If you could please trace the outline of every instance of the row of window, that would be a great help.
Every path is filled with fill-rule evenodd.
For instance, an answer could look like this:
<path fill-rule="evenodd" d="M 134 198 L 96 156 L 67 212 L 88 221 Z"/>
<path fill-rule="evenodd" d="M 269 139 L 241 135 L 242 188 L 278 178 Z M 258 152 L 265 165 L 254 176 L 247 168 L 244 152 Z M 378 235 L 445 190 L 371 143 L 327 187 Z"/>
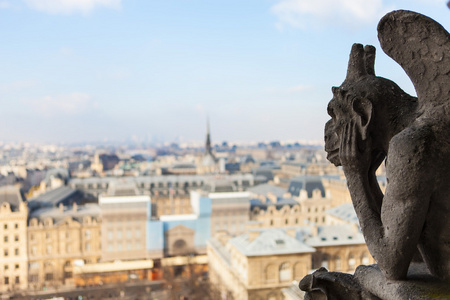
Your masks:
<path fill-rule="evenodd" d="M 14 229 L 19 229 L 19 224 L 17 223 L 14 224 Z M 8 224 L 5 223 L 3 227 L 4 227 L 4 230 L 7 230 L 8 228 Z"/>
<path fill-rule="evenodd" d="M 4 271 L 5 271 L 9 270 L 9 266 L 10 265 L 6 264 L 4 266 Z M 18 270 L 20 268 L 19 264 L 15 264 L 14 267 L 15 270 Z"/>
<path fill-rule="evenodd" d="M 140 238 L 141 236 L 141 232 L 140 228 L 138 228 L 134 230 L 134 235 L 136 238 Z M 123 231 L 121 230 L 117 230 L 116 233 L 116 238 L 118 239 L 122 239 L 123 237 Z M 127 229 L 126 232 L 126 238 L 130 238 L 129 239 L 133 238 L 132 230 L 131 229 Z M 114 239 L 114 235 L 113 230 L 108 230 L 108 240 L 112 240 Z"/>
<path fill-rule="evenodd" d="M 5 285 L 9 285 L 10 283 L 10 278 L 7 276 L 5 276 L 4 279 L 4 283 Z M 20 284 L 20 276 L 15 276 L 14 281 L 15 284 Z"/>
<path fill-rule="evenodd" d="M 46 245 L 46 253 L 47 255 L 51 255 L 52 253 L 52 249 L 53 249 L 52 245 Z M 86 241 L 84 249 L 86 251 L 90 251 L 91 249 L 91 243 Z M 36 246 L 32 246 L 31 249 L 31 255 L 37 255 L 37 248 Z M 69 244 L 67 245 L 66 246 L 66 253 L 71 253 L 72 251 L 72 246 L 73 245 Z"/>
<path fill-rule="evenodd" d="M 138 242 L 139 243 L 134 244 L 134 248 L 132 243 L 126 243 L 126 250 L 122 243 L 118 243 L 115 249 L 114 247 L 115 246 L 111 243 L 108 244 L 107 251 L 110 252 L 117 251 L 121 251 L 128 250 L 126 251 L 137 250 L 141 250 L 142 248 L 142 244 Z"/>
<path fill-rule="evenodd" d="M 85 229 L 85 237 L 86 239 L 90 239 L 91 237 L 91 232 L 88 228 L 86 231 Z M 70 233 L 71 232 L 67 231 L 63 234 L 65 235 L 61 234 L 61 237 L 65 237 L 66 239 L 70 239 Z M 50 232 L 46 232 L 45 234 L 45 238 L 47 239 L 51 239 L 52 237 L 52 233 Z M 31 233 L 30 236 L 30 241 L 32 241 L 36 240 L 36 237 L 34 233 Z"/>
<path fill-rule="evenodd" d="M 5 248 L 3 252 L 4 257 L 8 257 L 9 255 L 9 249 L 7 248 Z M 15 256 L 19 256 L 20 254 L 19 248 L 15 248 L 14 250 L 14 254 Z"/>
<path fill-rule="evenodd" d="M 8 243 L 9 239 L 9 237 L 10 236 L 6 235 L 4 237 L 4 243 Z M 14 240 L 15 242 L 19 242 L 19 235 L 14 235 Z"/>

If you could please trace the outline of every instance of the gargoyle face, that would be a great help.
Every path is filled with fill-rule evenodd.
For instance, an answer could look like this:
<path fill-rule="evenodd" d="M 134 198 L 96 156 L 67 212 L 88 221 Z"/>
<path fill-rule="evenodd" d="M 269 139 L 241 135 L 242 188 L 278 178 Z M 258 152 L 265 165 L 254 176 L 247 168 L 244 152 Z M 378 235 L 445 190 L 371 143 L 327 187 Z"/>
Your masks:
<path fill-rule="evenodd" d="M 328 107 L 328 113 L 332 119 L 326 123 L 324 133 L 325 146 L 325 150 L 327 153 L 327 159 L 336 166 L 341 166 L 341 163 L 339 155 L 340 140 L 344 126 L 349 122 L 350 122 L 351 116 L 348 112 L 348 103 L 345 103 L 343 91 L 336 87 L 333 87 L 332 90 L 334 95 L 333 99 L 329 102 Z"/>
<path fill-rule="evenodd" d="M 339 154 L 339 148 L 340 140 L 334 128 L 334 123 L 333 119 L 331 119 L 326 123 L 324 132 L 325 146 L 325 150 L 327 153 L 327 159 L 336 166 L 340 166 L 341 164 Z"/>

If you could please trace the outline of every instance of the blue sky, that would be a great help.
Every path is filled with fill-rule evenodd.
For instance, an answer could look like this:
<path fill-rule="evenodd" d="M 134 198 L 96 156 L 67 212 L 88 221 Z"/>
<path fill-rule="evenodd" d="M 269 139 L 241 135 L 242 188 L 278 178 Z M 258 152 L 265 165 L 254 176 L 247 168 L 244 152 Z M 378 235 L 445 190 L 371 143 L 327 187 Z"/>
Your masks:
<path fill-rule="evenodd" d="M 322 140 L 323 126 L 327 119 L 326 106 L 331 96 L 331 87 L 344 81 L 349 51 L 353 42 L 377 46 L 376 74 L 396 81 L 408 93 L 415 93 L 411 83 L 400 67 L 383 53 L 378 44 L 376 27 L 381 15 L 394 9 L 407 9 L 417 11 L 435 19 L 446 28 L 450 29 L 450 12 L 444 0 L 239 0 L 0 0 L 0 141 L 65 142 L 122 141 L 132 137 L 184 142 L 204 139 L 206 119 L 209 114 L 213 141 Z"/>

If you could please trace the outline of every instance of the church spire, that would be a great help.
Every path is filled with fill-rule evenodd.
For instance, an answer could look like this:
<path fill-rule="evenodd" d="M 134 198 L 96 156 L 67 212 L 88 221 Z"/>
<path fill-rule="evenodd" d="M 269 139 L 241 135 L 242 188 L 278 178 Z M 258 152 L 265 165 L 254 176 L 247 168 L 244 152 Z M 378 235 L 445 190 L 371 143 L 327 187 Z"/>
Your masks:
<path fill-rule="evenodd" d="M 205 154 L 211 154 L 212 156 L 211 144 L 210 133 L 210 129 L 209 116 L 207 116 L 207 132 L 205 148 Z"/>

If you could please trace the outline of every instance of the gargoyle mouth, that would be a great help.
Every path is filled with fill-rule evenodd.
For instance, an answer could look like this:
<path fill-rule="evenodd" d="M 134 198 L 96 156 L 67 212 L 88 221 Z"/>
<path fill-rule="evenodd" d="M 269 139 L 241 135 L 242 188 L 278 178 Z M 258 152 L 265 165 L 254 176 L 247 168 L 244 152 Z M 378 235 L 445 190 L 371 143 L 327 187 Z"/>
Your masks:
<path fill-rule="evenodd" d="M 340 161 L 339 152 L 339 148 L 331 150 L 326 150 L 327 154 L 327 159 L 336 166 L 340 166 L 341 165 Z"/>

